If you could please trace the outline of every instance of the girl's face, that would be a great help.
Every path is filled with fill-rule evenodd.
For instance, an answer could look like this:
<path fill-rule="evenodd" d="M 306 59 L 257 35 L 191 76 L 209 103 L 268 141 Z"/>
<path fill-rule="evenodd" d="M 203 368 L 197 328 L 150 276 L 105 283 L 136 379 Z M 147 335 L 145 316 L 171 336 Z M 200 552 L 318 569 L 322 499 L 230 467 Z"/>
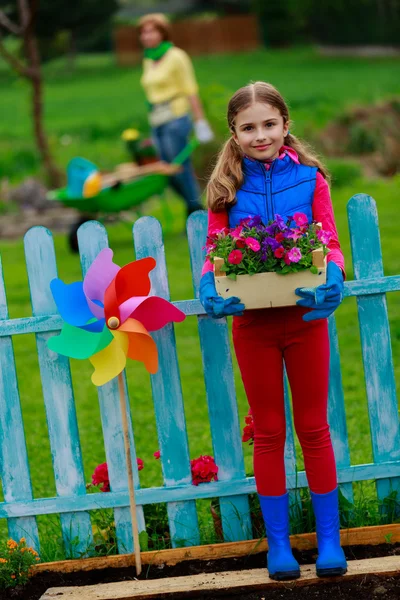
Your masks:
<path fill-rule="evenodd" d="M 237 114 L 235 120 L 235 132 L 232 134 L 235 141 L 240 147 L 243 153 L 248 156 L 257 160 L 263 161 L 275 159 L 279 156 L 279 151 L 284 143 L 284 138 L 287 134 L 288 130 L 288 124 L 284 122 L 283 118 L 278 109 L 268 104 L 255 102 Z"/>
<path fill-rule="evenodd" d="M 146 23 L 148 24 L 143 25 L 141 29 L 139 37 L 141 43 L 144 48 L 155 48 L 161 43 L 163 39 L 162 35 L 158 29 L 151 23 Z"/>

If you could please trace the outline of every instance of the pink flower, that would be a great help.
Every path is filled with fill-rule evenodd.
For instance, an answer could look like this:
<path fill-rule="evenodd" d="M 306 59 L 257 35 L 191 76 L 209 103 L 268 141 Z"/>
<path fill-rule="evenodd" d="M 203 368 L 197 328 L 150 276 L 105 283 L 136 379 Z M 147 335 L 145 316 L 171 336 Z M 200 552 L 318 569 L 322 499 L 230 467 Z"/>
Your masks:
<path fill-rule="evenodd" d="M 302 257 L 302 255 L 300 249 L 295 247 L 295 248 L 290 249 L 287 255 L 290 262 L 295 263 L 299 262 Z"/>
<path fill-rule="evenodd" d="M 230 235 L 234 238 L 239 238 L 242 232 L 243 228 L 244 227 L 240 225 L 235 228 L 236 229 L 231 230 Z"/>
<path fill-rule="evenodd" d="M 275 235 L 275 240 L 280 243 L 284 240 L 285 236 L 282 232 L 279 233 Z"/>
<path fill-rule="evenodd" d="M 137 457 L 137 461 L 138 471 L 141 471 L 144 467 L 144 461 L 142 459 L 138 458 Z"/>
<path fill-rule="evenodd" d="M 284 248 L 281 246 L 274 251 L 274 256 L 277 258 L 282 258 L 284 256 L 285 252 Z"/>
<path fill-rule="evenodd" d="M 157 450 L 153 455 L 157 460 L 160 459 L 160 450 Z"/>
<path fill-rule="evenodd" d="M 293 216 L 293 219 L 298 227 L 300 227 L 307 224 L 308 223 L 308 219 L 306 215 L 305 214 L 300 212 L 296 212 Z"/>
<path fill-rule="evenodd" d="M 101 492 L 110 492 L 110 485 L 108 473 L 108 468 L 107 463 L 102 463 L 97 466 L 92 476 L 92 484 L 96 486 L 103 485 L 100 489 Z"/>
<path fill-rule="evenodd" d="M 327 231 L 321 230 L 320 229 L 317 233 L 317 237 L 320 242 L 325 245 L 328 245 L 330 241 L 331 237 L 331 233 Z"/>
<path fill-rule="evenodd" d="M 197 485 L 200 483 L 210 482 L 213 480 L 218 481 L 218 467 L 215 463 L 213 457 L 207 455 L 203 455 L 198 458 L 191 460 L 191 465 L 192 481 L 193 485 Z"/>
<path fill-rule="evenodd" d="M 242 260 L 243 256 L 241 251 L 239 250 L 232 250 L 228 257 L 228 262 L 232 264 L 240 264 L 240 263 Z"/>
<path fill-rule="evenodd" d="M 254 238 L 250 237 L 247 237 L 245 240 L 246 245 L 252 250 L 255 252 L 259 251 L 260 249 L 260 245 L 259 241 Z"/>
<path fill-rule="evenodd" d="M 284 256 L 284 261 L 286 265 L 290 265 L 291 263 L 291 261 L 288 255 L 288 252 L 286 252 Z"/>
<path fill-rule="evenodd" d="M 296 241 L 298 239 L 302 237 L 303 235 L 302 231 L 301 231 L 298 229 L 292 229 L 292 233 L 288 234 L 287 237 Z"/>

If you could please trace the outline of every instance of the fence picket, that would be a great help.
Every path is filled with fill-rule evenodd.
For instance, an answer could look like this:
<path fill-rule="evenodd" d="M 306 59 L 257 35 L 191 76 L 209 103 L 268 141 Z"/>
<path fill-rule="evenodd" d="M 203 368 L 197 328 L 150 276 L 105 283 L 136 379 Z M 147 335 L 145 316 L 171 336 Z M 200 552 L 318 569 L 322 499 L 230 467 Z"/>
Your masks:
<path fill-rule="evenodd" d="M 398 412 L 387 308 L 386 297 L 383 292 L 363 297 L 357 297 L 358 313 L 366 386 L 374 461 L 378 464 L 385 461 L 400 461 L 400 433 Z M 355 280 L 378 278 L 383 277 L 383 266 L 376 203 L 371 197 L 365 194 L 359 194 L 352 197 L 348 204 L 348 215 Z M 376 482 L 378 497 L 382 500 L 392 491 L 400 491 L 400 478 L 391 479 L 387 478 Z"/>
<path fill-rule="evenodd" d="M 328 411 L 328 417 L 336 462 L 337 468 L 342 469 L 350 466 L 350 457 L 345 410 L 344 397 L 342 383 L 338 337 L 334 315 L 328 319 L 330 346 L 330 361 Z M 348 501 L 352 503 L 354 498 L 352 484 L 349 483 L 341 485 L 341 491 Z"/>
<path fill-rule="evenodd" d="M 151 377 L 151 381 L 164 480 L 166 486 L 191 484 L 190 459 L 176 347 L 174 329 L 171 323 L 162 329 L 151 334 L 157 345 L 159 357 L 159 371 Z M 137 260 L 151 255 L 157 261 L 157 266 L 151 273 L 152 293 L 169 300 L 170 297 L 164 249 L 160 224 L 157 220 L 151 217 L 141 217 L 134 225 L 134 241 Z M 172 545 L 195 545 L 200 541 L 195 501 L 169 502 L 167 508 Z"/>
<path fill-rule="evenodd" d="M 0 337 L 0 472 L 5 502 L 11 505 L 16 502 L 31 501 L 33 497 L 26 445 L 15 365 L 13 346 L 11 336 Z M 26 538 L 28 544 L 40 552 L 38 530 L 35 516 L 20 516 L 19 518 L 8 518 L 8 529 L 9 537 L 17 541 L 22 537 Z M 1 258 L 0 259 L 0 320 L 8 320 L 8 310 Z"/>
<path fill-rule="evenodd" d="M 128 487 L 125 459 L 125 454 L 117 377 L 105 385 L 98 388 L 98 394 L 106 457 L 111 488 L 112 492 L 126 491 Z M 90 265 L 101 250 L 108 246 L 108 238 L 104 227 L 99 223 L 91 221 L 82 225 L 78 231 L 78 238 L 83 276 L 85 275 Z M 134 552 L 133 538 L 129 506 L 122 508 L 115 508 L 114 513 L 118 550 L 120 554 Z M 135 490 L 141 489 L 138 473 L 131 415 L 128 402 L 128 418 L 131 452 L 133 468 Z M 143 506 L 137 506 L 137 516 L 139 532 L 145 529 Z M 124 373 L 125 391 L 128 397 L 125 374 Z"/>
<path fill-rule="evenodd" d="M 57 494 L 63 496 L 86 494 L 79 435 L 68 359 L 51 351 L 47 346 L 47 341 L 52 334 L 48 333 L 36 333 L 36 341 L 50 443 Z M 33 315 L 38 316 L 58 313 L 50 289 L 50 281 L 57 276 L 57 271 L 53 240 L 51 233 L 43 227 L 34 227 L 27 232 L 24 241 L 26 260 Z M 72 512 L 61 515 L 61 525 L 65 549 L 68 556 L 80 556 L 86 553 L 93 541 L 90 517 L 86 512 Z"/>

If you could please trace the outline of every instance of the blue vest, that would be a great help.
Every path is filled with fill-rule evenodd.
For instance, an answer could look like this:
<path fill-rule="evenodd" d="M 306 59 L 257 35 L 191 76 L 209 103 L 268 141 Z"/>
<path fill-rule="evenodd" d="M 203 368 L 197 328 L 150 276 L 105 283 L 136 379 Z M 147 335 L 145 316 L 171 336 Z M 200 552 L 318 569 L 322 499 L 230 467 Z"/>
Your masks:
<path fill-rule="evenodd" d="M 313 167 L 297 164 L 287 155 L 282 159 L 275 159 L 268 171 L 261 162 L 244 157 L 242 165 L 244 181 L 236 195 L 237 201 L 228 211 L 230 228 L 236 227 L 241 220 L 249 216 L 261 215 L 262 221 L 265 225 L 278 214 L 285 219 L 297 212 L 305 213 L 309 221 L 312 222 L 312 206 L 316 181 L 317 167 Z"/>

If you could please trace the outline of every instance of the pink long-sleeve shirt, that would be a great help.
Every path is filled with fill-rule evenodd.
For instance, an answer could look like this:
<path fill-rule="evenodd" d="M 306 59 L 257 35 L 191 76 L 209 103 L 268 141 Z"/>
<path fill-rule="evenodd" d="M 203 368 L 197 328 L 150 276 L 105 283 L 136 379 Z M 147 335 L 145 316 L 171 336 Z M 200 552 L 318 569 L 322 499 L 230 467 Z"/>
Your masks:
<path fill-rule="evenodd" d="M 331 239 L 328 247 L 330 251 L 327 256 L 327 262 L 334 261 L 341 269 L 345 277 L 344 257 L 340 247 L 334 215 L 333 207 L 328 184 L 320 172 L 317 172 L 316 179 L 316 184 L 312 206 L 312 211 L 313 219 L 317 222 L 321 222 L 323 230 L 330 232 Z M 208 235 L 229 226 L 229 218 L 227 209 L 217 213 L 208 210 Z M 291 157 L 294 162 L 299 163 L 297 154 L 292 148 L 284 147 L 278 159 L 282 158 L 287 154 Z M 213 270 L 213 264 L 206 258 L 202 271 L 202 275 L 208 271 Z M 265 163 L 266 170 L 270 168 L 270 163 Z"/>

